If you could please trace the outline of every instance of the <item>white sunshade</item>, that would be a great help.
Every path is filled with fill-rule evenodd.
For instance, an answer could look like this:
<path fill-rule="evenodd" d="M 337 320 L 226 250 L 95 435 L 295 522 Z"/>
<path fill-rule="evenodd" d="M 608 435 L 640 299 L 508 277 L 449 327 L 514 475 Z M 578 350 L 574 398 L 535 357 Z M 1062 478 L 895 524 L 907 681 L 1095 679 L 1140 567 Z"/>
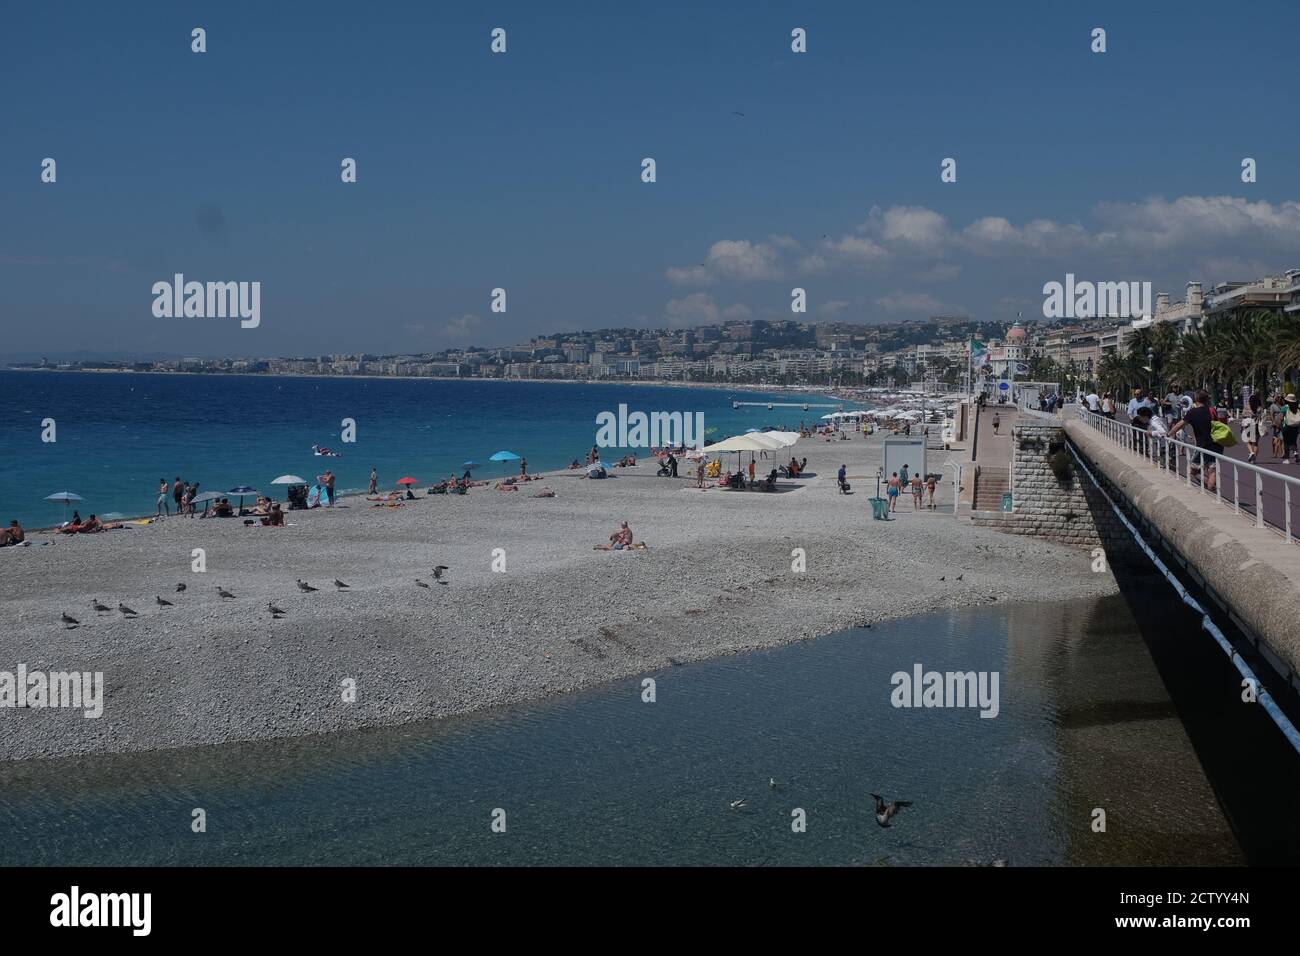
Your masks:
<path fill-rule="evenodd" d="M 273 484 L 294 485 L 299 484 L 308 484 L 307 480 L 294 475 L 283 475 L 270 482 Z"/>
<path fill-rule="evenodd" d="M 790 447 L 787 442 L 770 436 L 774 433 L 750 433 L 732 437 L 706 447 L 705 450 L 707 454 L 752 451 L 768 451 Z"/>

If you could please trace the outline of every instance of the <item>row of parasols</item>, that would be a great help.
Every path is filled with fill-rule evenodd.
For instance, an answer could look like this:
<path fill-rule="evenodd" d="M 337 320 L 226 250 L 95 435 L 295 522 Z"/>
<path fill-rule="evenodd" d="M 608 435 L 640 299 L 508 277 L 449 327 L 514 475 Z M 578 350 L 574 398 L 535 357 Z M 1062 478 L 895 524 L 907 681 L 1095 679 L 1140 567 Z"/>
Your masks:
<path fill-rule="evenodd" d="M 191 502 L 197 505 L 234 496 L 239 499 L 239 508 L 242 509 L 245 497 L 259 495 L 259 491 L 251 486 L 240 485 L 223 492 L 205 492 L 198 495 Z M 69 504 L 82 501 L 83 497 L 73 492 L 63 491 L 46 496 L 45 500 L 63 504 L 65 523 Z M 295 475 L 285 474 L 273 480 L 271 485 L 301 486 L 310 484 L 307 480 Z M 510 451 L 499 451 L 488 459 L 494 462 L 517 461 L 522 457 Z M 407 476 L 396 482 L 400 487 L 418 484 L 417 479 Z M 106 520 L 114 520 L 124 517 L 118 513 L 110 513 L 100 516 Z M 462 466 L 468 469 L 478 466 L 478 462 L 468 461 Z"/>

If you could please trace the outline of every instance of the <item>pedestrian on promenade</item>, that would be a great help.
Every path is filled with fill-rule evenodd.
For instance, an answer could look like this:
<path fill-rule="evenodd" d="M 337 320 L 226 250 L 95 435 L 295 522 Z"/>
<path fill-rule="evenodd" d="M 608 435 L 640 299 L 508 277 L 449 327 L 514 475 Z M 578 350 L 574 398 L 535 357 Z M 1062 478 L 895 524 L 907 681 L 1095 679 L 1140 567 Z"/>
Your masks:
<path fill-rule="evenodd" d="M 1257 394 L 1251 394 L 1249 404 L 1242 419 L 1241 428 L 1241 439 L 1246 444 L 1248 451 L 1247 463 L 1254 463 L 1257 459 L 1262 423 L 1262 402 Z"/>
<path fill-rule="evenodd" d="M 992 420 L 992 425 L 995 435 L 999 434 L 1000 420 L 999 413 L 995 411 Z"/>
<path fill-rule="evenodd" d="M 934 509 L 937 507 L 934 499 L 937 487 L 937 479 L 934 473 L 927 476 L 926 484 L 926 488 L 928 492 L 928 509 Z"/>
<path fill-rule="evenodd" d="M 889 503 L 888 511 L 892 513 L 896 511 L 896 506 L 901 484 L 898 472 L 893 472 L 887 483 L 887 495 Z"/>
<path fill-rule="evenodd" d="M 377 471 L 373 465 L 369 477 L 368 494 L 373 495 L 377 494 L 378 480 Z"/>
<path fill-rule="evenodd" d="M 705 486 L 706 465 L 702 457 L 698 463 L 696 471 L 697 483 L 697 489 L 704 490 Z"/>
<path fill-rule="evenodd" d="M 924 486 L 922 478 L 919 472 L 912 477 L 911 484 L 911 488 L 913 500 L 913 508 L 914 512 L 921 509 L 923 505 L 923 492 Z"/>
<path fill-rule="evenodd" d="M 170 510 L 168 506 L 169 485 L 165 478 L 160 478 L 160 485 L 158 490 L 156 515 L 161 516 L 165 514 L 170 514 Z"/>
<path fill-rule="evenodd" d="M 1285 406 L 1282 413 L 1283 464 L 1290 464 L 1294 458 L 1296 463 L 1300 465 L 1300 458 L 1296 451 L 1297 439 L 1300 434 L 1300 404 L 1295 393 L 1288 393 L 1285 397 Z"/>
<path fill-rule="evenodd" d="M 1169 436 L 1174 437 L 1186 429 L 1190 429 L 1195 437 L 1195 442 L 1199 448 L 1219 454 L 1225 449 L 1213 441 L 1211 426 L 1215 419 L 1211 406 L 1212 398 L 1207 391 L 1201 390 L 1196 393 L 1193 406 L 1184 415 L 1183 419 L 1169 431 Z M 1199 478 L 1204 463 L 1202 484 L 1206 491 L 1214 491 L 1216 486 L 1216 470 L 1215 459 L 1207 458 L 1199 452 L 1194 452 L 1189 457 L 1189 472 L 1192 479 Z"/>

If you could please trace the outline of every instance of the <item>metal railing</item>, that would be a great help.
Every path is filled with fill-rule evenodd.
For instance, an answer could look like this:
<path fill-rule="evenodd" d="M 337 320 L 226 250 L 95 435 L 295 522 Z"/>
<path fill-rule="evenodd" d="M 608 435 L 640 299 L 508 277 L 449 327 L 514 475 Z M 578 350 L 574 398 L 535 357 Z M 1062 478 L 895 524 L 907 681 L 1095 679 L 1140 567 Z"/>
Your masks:
<path fill-rule="evenodd" d="M 1300 478 L 1269 470 L 1173 437 L 1153 435 L 1144 430 L 1077 406 L 1077 416 L 1122 449 L 1149 462 L 1153 468 L 1190 488 L 1198 487 L 1203 495 L 1212 496 L 1235 513 L 1253 517 L 1256 527 L 1269 529 L 1281 534 L 1288 543 L 1298 542 L 1293 529 L 1300 523 L 1296 508 L 1300 503 Z"/>

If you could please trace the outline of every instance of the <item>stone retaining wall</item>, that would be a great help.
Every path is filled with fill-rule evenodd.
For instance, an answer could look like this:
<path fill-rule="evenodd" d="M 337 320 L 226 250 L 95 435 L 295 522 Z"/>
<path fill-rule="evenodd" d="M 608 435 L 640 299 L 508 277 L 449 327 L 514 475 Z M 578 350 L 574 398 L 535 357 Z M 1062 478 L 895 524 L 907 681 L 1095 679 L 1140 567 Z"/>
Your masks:
<path fill-rule="evenodd" d="M 1012 429 L 1013 449 L 1012 470 L 1013 512 L 971 512 L 972 523 L 1014 534 L 1042 537 L 1062 543 L 1089 549 L 1101 547 L 1109 552 L 1134 548 L 1132 538 L 1095 488 L 1076 468 L 1068 450 L 1062 422 L 1054 419 L 1023 416 Z M 1069 460 L 1067 480 L 1059 479 L 1051 466 L 1051 457 L 1062 452 Z"/>

